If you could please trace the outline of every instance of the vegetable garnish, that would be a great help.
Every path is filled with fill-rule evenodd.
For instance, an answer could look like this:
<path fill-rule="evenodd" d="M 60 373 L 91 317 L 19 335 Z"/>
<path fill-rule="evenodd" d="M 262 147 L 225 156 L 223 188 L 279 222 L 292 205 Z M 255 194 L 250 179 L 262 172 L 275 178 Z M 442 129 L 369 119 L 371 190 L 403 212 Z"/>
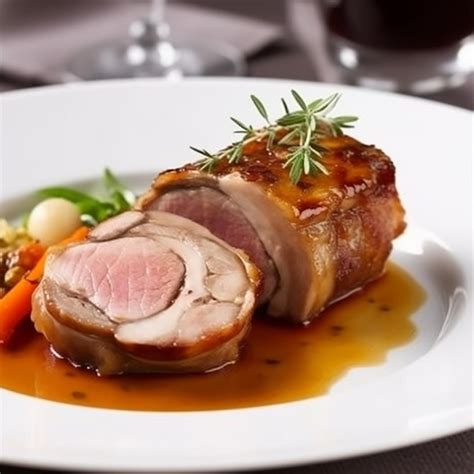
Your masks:
<path fill-rule="evenodd" d="M 92 226 L 97 224 L 111 217 L 130 209 L 134 204 L 136 199 L 134 194 L 123 185 L 114 175 L 107 167 L 104 171 L 102 182 L 108 197 L 101 199 L 93 196 L 67 187 L 52 187 L 41 189 L 38 193 L 41 197 L 48 198 L 56 197 L 65 199 L 75 204 L 80 209 L 82 222 L 87 225 Z"/>
<path fill-rule="evenodd" d="M 44 199 L 32 209 L 29 216 L 26 229 L 30 237 L 36 240 L 41 244 L 47 247 L 58 243 L 70 235 L 78 228 L 82 225 L 81 213 L 78 207 L 70 201 L 57 197 Z"/>
<path fill-rule="evenodd" d="M 45 253 L 31 271 L 23 276 L 19 282 L 0 300 L 0 344 L 7 343 L 16 328 L 23 319 L 31 313 L 31 301 L 32 295 L 38 284 L 43 274 L 46 257 Z M 64 240 L 58 245 L 62 246 L 85 239 L 89 231 L 88 227 L 83 226 L 76 230 L 71 236 Z"/>
<path fill-rule="evenodd" d="M 0 219 L 0 298 L 4 296 L 21 278 L 23 274 L 32 269 L 44 252 L 44 247 L 34 240 L 23 227 L 17 228 L 11 225 L 4 219 Z"/>
<path fill-rule="evenodd" d="M 300 94 L 292 89 L 291 94 L 300 109 L 295 111 L 290 111 L 286 101 L 281 98 L 285 114 L 274 122 L 271 121 L 264 105 L 258 97 L 251 95 L 251 99 L 255 107 L 267 124 L 262 128 L 256 129 L 233 117 L 230 119 L 240 128 L 234 132 L 243 134 L 243 138 L 230 146 L 213 154 L 204 149 L 189 147 L 194 151 L 206 157 L 201 161 L 201 170 L 211 172 L 219 160 L 226 158 L 229 163 L 238 163 L 242 157 L 244 146 L 254 141 L 267 139 L 267 148 L 271 150 L 278 136 L 277 145 L 287 145 L 289 153 L 284 164 L 285 168 L 290 167 L 289 175 L 293 184 L 297 184 L 303 174 L 308 175 L 320 172 L 328 175 L 328 171 L 322 162 L 325 148 L 318 144 L 318 140 L 323 136 L 338 136 L 343 134 L 343 128 L 353 128 L 352 123 L 359 119 L 354 116 L 327 117 L 339 101 L 341 94 L 338 93 L 306 103 Z"/>

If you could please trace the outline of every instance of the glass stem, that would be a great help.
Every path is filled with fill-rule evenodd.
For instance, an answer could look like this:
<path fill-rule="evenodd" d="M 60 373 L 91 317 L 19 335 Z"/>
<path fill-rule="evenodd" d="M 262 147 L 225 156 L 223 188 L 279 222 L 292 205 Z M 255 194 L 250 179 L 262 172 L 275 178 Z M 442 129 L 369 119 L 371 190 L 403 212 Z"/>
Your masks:
<path fill-rule="evenodd" d="M 167 0 L 152 0 L 150 7 L 149 14 L 149 21 L 157 26 L 165 22 L 165 12 Z"/>
<path fill-rule="evenodd" d="M 132 47 L 135 45 L 148 50 L 156 50 L 159 45 L 164 44 L 169 44 L 169 26 L 165 20 L 165 16 L 166 0 L 153 0 L 149 2 L 150 6 L 149 10 L 145 17 L 132 23 L 130 27 L 130 34 L 132 38 Z"/>

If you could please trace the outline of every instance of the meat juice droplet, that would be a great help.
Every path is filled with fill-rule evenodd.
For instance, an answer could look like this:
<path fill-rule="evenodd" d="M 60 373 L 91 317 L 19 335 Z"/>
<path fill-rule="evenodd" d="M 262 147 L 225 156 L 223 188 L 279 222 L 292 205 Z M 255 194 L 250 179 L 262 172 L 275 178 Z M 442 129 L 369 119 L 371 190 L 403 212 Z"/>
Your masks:
<path fill-rule="evenodd" d="M 389 264 L 387 273 L 361 291 L 327 309 L 319 318 L 307 327 L 289 326 L 256 319 L 246 345 L 238 362 L 219 371 L 206 374 L 188 375 L 144 375 L 99 377 L 90 371 L 74 368 L 65 361 L 58 359 L 51 363 L 46 340 L 32 329 L 31 325 L 25 325 L 9 347 L 0 349 L 0 386 L 11 391 L 45 399 L 77 405 L 130 410 L 178 411 L 224 409 L 257 406 L 297 400 L 324 394 L 350 368 L 381 363 L 389 350 L 407 344 L 416 337 L 416 329 L 410 318 L 425 300 L 425 292 L 411 277 L 394 264 Z M 372 328 L 367 335 L 367 327 Z"/>

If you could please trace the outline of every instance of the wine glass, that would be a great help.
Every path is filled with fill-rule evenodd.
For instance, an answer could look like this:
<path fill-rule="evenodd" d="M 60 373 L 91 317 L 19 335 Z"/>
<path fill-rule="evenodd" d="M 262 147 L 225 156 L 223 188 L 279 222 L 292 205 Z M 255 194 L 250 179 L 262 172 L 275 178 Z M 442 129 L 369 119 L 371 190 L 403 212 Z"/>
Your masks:
<path fill-rule="evenodd" d="M 211 44 L 193 39 L 192 44 L 183 44 L 170 41 L 170 29 L 165 19 L 166 0 L 152 0 L 148 15 L 144 18 L 138 19 L 129 25 L 129 35 L 128 39 L 113 43 L 96 46 L 80 53 L 70 62 L 69 71 L 75 78 L 86 80 L 146 77 L 160 77 L 173 79 L 185 76 L 201 76 L 205 75 L 220 76 L 229 76 L 242 75 L 245 71 L 245 62 L 239 51 L 230 45 L 223 43 L 215 42 Z"/>

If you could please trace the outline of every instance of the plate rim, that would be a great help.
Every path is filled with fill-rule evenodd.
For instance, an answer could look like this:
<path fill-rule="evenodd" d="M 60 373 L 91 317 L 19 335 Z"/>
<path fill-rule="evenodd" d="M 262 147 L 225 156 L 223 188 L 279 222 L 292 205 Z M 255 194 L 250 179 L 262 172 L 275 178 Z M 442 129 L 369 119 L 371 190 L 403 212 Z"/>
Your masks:
<path fill-rule="evenodd" d="M 199 469 L 213 470 L 256 469 L 254 468 L 293 466 L 305 464 L 311 462 L 323 462 L 338 459 L 346 459 L 352 457 L 385 451 L 418 444 L 466 430 L 473 427 L 472 414 L 472 403 L 467 405 L 453 417 L 459 421 L 451 426 L 450 430 L 442 429 L 431 435 L 415 434 L 403 441 L 394 439 L 389 442 L 383 441 L 379 447 L 369 446 L 364 449 L 356 449 L 341 455 L 328 457 L 320 456 L 315 460 L 310 453 L 305 457 L 299 451 L 294 459 L 288 458 L 288 452 L 285 456 L 286 460 L 276 460 L 272 462 L 261 460 L 260 464 L 250 460 L 250 465 L 230 463 L 233 465 L 200 465 Z M 376 91 L 355 87 L 337 84 L 320 83 L 311 81 L 299 81 L 279 79 L 253 78 L 246 79 L 224 78 L 193 78 L 183 80 L 181 84 L 219 83 L 224 84 L 239 82 L 262 84 L 268 82 L 296 85 L 300 83 L 305 85 L 331 87 L 336 87 L 342 90 L 354 90 L 380 96 L 396 96 L 404 101 L 428 103 L 432 106 L 450 109 L 466 115 L 466 118 L 472 117 L 473 113 L 468 109 L 449 105 L 422 98 L 408 96 L 381 91 Z M 141 83 L 148 84 L 152 83 L 169 86 L 170 82 L 153 79 L 140 79 L 138 80 L 114 80 L 96 81 L 89 83 L 76 83 L 65 85 L 56 85 L 39 88 L 4 92 L 0 94 L 0 101 L 21 100 L 33 96 L 79 89 L 88 88 L 129 87 L 132 82 L 135 87 L 141 87 Z M 79 468 L 84 470 L 84 466 L 57 463 L 51 463 L 51 460 L 41 463 L 37 461 L 30 463 L 4 455 L 2 450 L 0 458 L 2 462 L 17 465 L 36 467 L 54 467 L 72 469 Z M 268 408 L 271 406 L 265 406 L 221 411 L 254 411 Z M 184 468 L 175 466 L 163 467 L 159 466 L 159 470 L 178 471 Z M 283 405 L 301 404 L 310 403 L 313 399 L 286 403 Z M 106 465 L 102 466 L 93 465 L 85 469 L 109 469 Z M 55 405 L 59 403 L 41 399 L 40 403 Z M 124 470 L 137 470 L 136 465 L 124 466 Z M 217 413 L 214 411 L 188 412 L 201 414 L 210 413 Z M 88 410 L 104 411 L 104 409 L 96 408 L 88 408 Z M 3 396 L 4 392 L 3 388 L 0 393 L 3 406 Z M 15 394 L 14 396 L 32 398 L 25 395 Z M 106 410 L 120 413 L 124 412 L 117 410 Z M 157 469 L 150 466 L 142 469 Z M 460 422 L 464 419 L 464 424 Z"/>
<path fill-rule="evenodd" d="M 433 99 L 417 96 L 412 96 L 398 92 L 386 91 L 340 83 L 332 82 L 324 82 L 300 79 L 285 79 L 269 77 L 240 77 L 214 76 L 212 77 L 188 77 L 180 78 L 178 82 L 163 78 L 108 79 L 89 81 L 72 81 L 61 84 L 51 84 L 14 90 L 0 91 L 0 100 L 13 100 L 31 95 L 38 95 L 47 94 L 52 92 L 70 90 L 74 88 L 80 89 L 84 88 L 93 89 L 91 88 L 127 87 L 133 84 L 139 87 L 152 84 L 169 87 L 173 87 L 177 85 L 179 88 L 183 84 L 206 84 L 215 82 L 217 84 L 225 84 L 242 82 L 247 83 L 301 84 L 305 86 L 310 85 L 326 87 L 331 87 L 343 90 L 363 92 L 381 97 L 397 97 L 398 99 L 430 104 L 434 106 L 454 110 L 474 116 L 474 111 L 468 108 L 437 101 Z"/>

